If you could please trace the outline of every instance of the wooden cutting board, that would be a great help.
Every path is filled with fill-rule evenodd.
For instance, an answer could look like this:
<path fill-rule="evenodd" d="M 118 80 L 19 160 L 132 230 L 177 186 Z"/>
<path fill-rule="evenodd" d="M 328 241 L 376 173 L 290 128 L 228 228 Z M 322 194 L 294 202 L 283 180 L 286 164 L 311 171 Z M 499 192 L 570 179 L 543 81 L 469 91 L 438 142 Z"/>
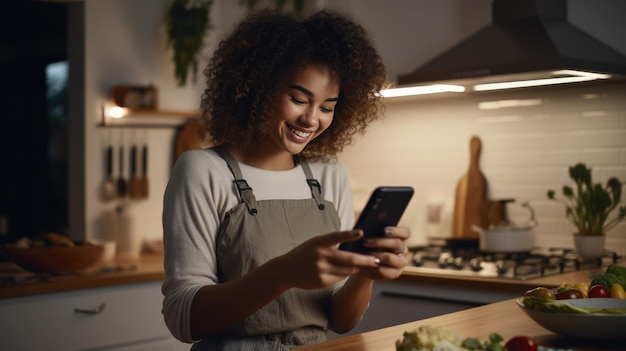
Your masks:
<path fill-rule="evenodd" d="M 484 228 L 488 226 L 487 220 L 485 216 L 486 194 L 487 183 L 484 175 L 479 168 L 479 159 L 481 148 L 481 140 L 475 136 L 470 140 L 470 160 L 469 167 L 466 173 L 458 182 L 455 195 L 455 205 L 453 217 L 452 233 L 452 237 L 457 238 L 478 238 L 479 234 L 471 230 L 472 225 L 477 225 Z"/>

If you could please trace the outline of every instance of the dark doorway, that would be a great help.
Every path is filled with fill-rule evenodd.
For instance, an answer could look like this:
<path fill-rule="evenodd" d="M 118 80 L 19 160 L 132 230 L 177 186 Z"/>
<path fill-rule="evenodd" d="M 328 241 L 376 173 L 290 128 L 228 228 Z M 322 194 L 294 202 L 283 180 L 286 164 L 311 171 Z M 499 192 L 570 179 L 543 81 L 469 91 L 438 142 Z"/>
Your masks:
<path fill-rule="evenodd" d="M 5 224 L 0 227 L 0 234 L 5 234 L 4 239 L 35 235 L 42 232 L 55 231 L 63 234 L 68 228 L 68 217 L 67 82 L 68 63 L 67 40 L 67 9 L 65 4 L 25 0 L 4 0 L 0 12 L 0 76 L 2 80 L 0 87 L 0 104 L 2 111 L 0 118 L 0 218 Z"/>

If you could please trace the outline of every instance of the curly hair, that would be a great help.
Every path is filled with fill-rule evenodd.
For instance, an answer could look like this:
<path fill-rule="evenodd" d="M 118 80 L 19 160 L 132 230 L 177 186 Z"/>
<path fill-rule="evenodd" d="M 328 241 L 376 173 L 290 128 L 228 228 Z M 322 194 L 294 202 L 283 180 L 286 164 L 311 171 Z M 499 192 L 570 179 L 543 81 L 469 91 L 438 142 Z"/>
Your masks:
<path fill-rule="evenodd" d="M 386 71 L 381 59 L 364 28 L 343 14 L 326 11 L 316 12 L 303 19 L 270 10 L 264 10 L 248 17 L 238 24 L 232 34 L 220 43 L 204 72 L 206 79 L 206 88 L 202 96 L 201 110 L 211 142 L 215 145 L 227 145 L 244 148 L 255 144 L 265 133 L 268 123 L 276 108 L 275 99 L 279 90 L 295 70 L 313 63 L 326 65 L 339 80 L 340 92 L 332 123 L 329 128 L 307 145 L 300 155 L 309 158 L 325 160 L 333 158 L 352 142 L 355 134 L 364 133 L 369 123 L 383 116 L 384 108 L 379 91 L 387 86 Z"/>

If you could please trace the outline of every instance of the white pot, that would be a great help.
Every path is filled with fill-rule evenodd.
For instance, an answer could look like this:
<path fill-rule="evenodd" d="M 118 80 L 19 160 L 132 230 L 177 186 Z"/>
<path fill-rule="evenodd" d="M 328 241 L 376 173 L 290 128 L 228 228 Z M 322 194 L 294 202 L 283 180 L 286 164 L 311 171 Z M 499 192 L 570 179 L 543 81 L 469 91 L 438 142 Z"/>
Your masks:
<path fill-rule="evenodd" d="M 575 247 L 579 255 L 586 258 L 596 258 L 601 256 L 604 250 L 605 245 L 606 235 L 586 235 L 574 234 L 574 241 Z"/>
<path fill-rule="evenodd" d="M 479 247 L 481 251 L 490 252 L 504 252 L 508 253 L 521 252 L 526 252 L 531 251 L 534 245 L 534 232 L 529 229 L 518 230 L 514 229 L 495 229 L 487 230 L 473 225 L 472 229 L 479 234 Z"/>

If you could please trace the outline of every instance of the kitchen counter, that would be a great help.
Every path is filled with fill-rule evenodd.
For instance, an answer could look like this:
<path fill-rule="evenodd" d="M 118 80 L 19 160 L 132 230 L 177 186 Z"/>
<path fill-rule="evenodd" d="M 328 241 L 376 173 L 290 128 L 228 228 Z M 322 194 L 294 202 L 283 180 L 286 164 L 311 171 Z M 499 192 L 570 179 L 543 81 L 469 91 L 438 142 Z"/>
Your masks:
<path fill-rule="evenodd" d="M 0 285 L 0 299 L 55 293 L 77 290 L 158 281 L 164 280 L 165 276 L 163 268 L 163 256 L 158 254 L 149 254 L 133 259 L 116 258 L 109 262 L 103 263 L 74 275 L 51 276 L 35 279 L 35 275 L 23 275 L 24 281 L 14 284 Z M 25 272 L 11 262 L 2 262 L 0 266 L 0 275 L 7 276 L 16 273 L 21 275 Z"/>
<path fill-rule="evenodd" d="M 489 334 L 497 332 L 506 340 L 518 335 L 523 335 L 531 337 L 541 346 L 565 349 L 573 349 L 577 351 L 590 350 L 624 350 L 624 342 L 590 341 L 573 340 L 553 333 L 543 328 L 527 317 L 515 303 L 515 299 L 511 299 L 487 305 L 435 317 L 364 333 L 358 334 L 304 347 L 297 349 L 304 351 L 338 351 L 342 350 L 357 351 L 395 351 L 395 341 L 402 338 L 404 332 L 413 330 L 421 326 L 444 326 L 462 338 L 469 337 L 477 337 L 483 340 L 487 340 Z"/>
<path fill-rule="evenodd" d="M 0 286 L 0 299 L 35 295 L 85 289 L 164 280 L 165 276 L 163 269 L 163 256 L 158 254 L 144 255 L 137 259 L 123 259 L 119 258 L 85 271 L 80 274 L 68 276 L 56 276 L 43 280 L 27 281 L 12 285 Z M 474 287 L 484 289 L 494 288 L 498 290 L 512 293 L 516 296 L 531 288 L 539 286 L 556 287 L 563 282 L 579 282 L 590 281 L 592 275 L 605 270 L 605 268 L 591 269 L 525 280 L 505 279 L 454 275 L 443 272 L 439 274 L 415 272 L 409 265 L 397 282 L 416 284 L 415 286 L 422 284 L 434 284 L 443 287 L 470 289 Z M 5 275 L 15 272 L 24 272 L 10 262 L 0 263 L 0 274 Z M 626 265 L 624 261 L 619 265 Z"/>
<path fill-rule="evenodd" d="M 471 276 L 463 276 L 455 275 L 453 271 L 442 270 L 441 273 L 426 273 L 420 272 L 413 267 L 407 266 L 398 281 L 402 282 L 420 284 L 437 284 L 438 286 L 459 288 L 459 283 L 462 282 L 463 288 L 472 288 L 479 287 L 482 289 L 487 289 L 492 288 L 502 292 L 511 292 L 520 295 L 527 290 L 538 286 L 553 287 L 558 287 L 564 282 L 589 282 L 595 274 L 606 271 L 606 267 L 601 267 L 552 275 L 524 280 L 517 279 Z M 620 265 L 625 265 L 624 261 L 617 264 Z"/>

